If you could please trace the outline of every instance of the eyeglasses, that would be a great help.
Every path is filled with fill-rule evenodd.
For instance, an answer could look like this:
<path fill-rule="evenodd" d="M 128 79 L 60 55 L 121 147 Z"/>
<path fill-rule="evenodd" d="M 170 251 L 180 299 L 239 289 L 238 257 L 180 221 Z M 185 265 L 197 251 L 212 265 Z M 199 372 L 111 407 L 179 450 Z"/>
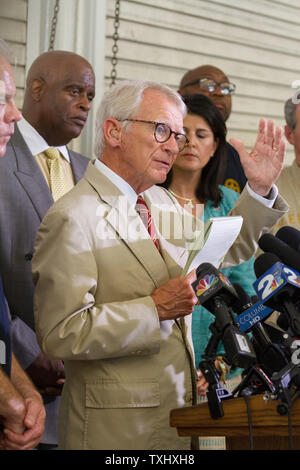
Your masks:
<path fill-rule="evenodd" d="M 122 122 L 124 121 L 137 122 L 146 123 L 155 125 L 154 135 L 155 139 L 158 143 L 162 143 L 167 142 L 170 138 L 173 133 L 179 150 L 182 151 L 189 141 L 185 134 L 174 132 L 167 124 L 163 123 L 154 121 L 143 120 L 137 119 L 124 119 L 118 121 Z"/>
<path fill-rule="evenodd" d="M 198 84 L 201 89 L 211 93 L 215 91 L 216 87 L 220 88 L 222 94 L 226 95 L 230 95 L 235 92 L 236 88 L 236 85 L 232 83 L 226 82 L 218 83 L 211 79 L 208 79 L 205 78 L 201 79 L 197 79 L 184 85 L 183 85 L 182 89 L 188 86 Z"/>

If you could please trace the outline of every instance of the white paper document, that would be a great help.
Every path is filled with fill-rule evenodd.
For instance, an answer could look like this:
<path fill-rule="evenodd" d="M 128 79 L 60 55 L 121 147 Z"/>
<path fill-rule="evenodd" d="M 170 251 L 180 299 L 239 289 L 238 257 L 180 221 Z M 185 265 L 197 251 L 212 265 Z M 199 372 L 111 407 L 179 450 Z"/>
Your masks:
<path fill-rule="evenodd" d="M 187 251 L 187 258 L 180 278 L 182 278 L 201 264 L 205 262 L 212 264 L 217 269 L 230 248 L 235 241 L 240 232 L 242 225 L 244 219 L 240 216 L 230 216 L 226 217 L 211 218 L 205 225 L 205 232 L 203 237 L 203 233 L 192 243 Z"/>

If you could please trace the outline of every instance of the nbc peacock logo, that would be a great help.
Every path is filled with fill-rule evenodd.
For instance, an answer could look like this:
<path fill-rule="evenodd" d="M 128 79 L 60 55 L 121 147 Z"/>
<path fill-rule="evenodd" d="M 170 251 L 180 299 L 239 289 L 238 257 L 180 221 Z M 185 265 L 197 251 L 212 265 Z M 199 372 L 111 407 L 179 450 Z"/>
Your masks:
<path fill-rule="evenodd" d="M 300 278 L 297 274 L 296 276 L 294 276 L 291 280 L 293 283 L 300 287 Z"/>
<path fill-rule="evenodd" d="M 196 288 L 196 294 L 199 296 L 203 294 L 206 291 L 212 286 L 218 282 L 218 278 L 215 276 L 211 274 L 212 275 L 205 275 L 199 282 Z"/>
<path fill-rule="evenodd" d="M 272 292 L 276 290 L 282 283 L 283 285 L 284 280 L 278 276 L 274 276 L 270 287 Z"/>
<path fill-rule="evenodd" d="M 220 272 L 219 275 L 220 279 L 225 285 L 230 286 L 232 285 L 229 279 L 224 275 Z"/>

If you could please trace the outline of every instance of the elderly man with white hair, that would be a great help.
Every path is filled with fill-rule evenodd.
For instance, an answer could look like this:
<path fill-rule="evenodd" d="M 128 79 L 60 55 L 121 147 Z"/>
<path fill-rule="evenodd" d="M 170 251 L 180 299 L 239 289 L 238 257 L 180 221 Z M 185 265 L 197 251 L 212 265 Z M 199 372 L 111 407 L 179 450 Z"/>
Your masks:
<path fill-rule="evenodd" d="M 150 81 L 130 81 L 113 86 L 104 96 L 98 112 L 96 143 L 96 160 L 90 162 L 84 177 L 72 190 L 53 205 L 46 215 L 38 232 L 32 266 L 35 285 L 35 319 L 37 336 L 45 354 L 65 361 L 66 381 L 62 395 L 59 429 L 60 449 L 190 449 L 190 439 L 178 436 L 176 430 L 169 425 L 169 413 L 172 408 L 191 405 L 196 401 L 197 381 L 190 335 L 191 314 L 197 301 L 193 288 L 194 271 L 182 279 L 176 251 L 185 247 L 184 234 L 179 240 L 171 231 L 168 237 L 160 236 L 163 216 L 170 211 L 179 223 L 184 215 L 182 206 L 175 204 L 167 190 L 155 185 L 164 181 L 178 153 L 188 141 L 183 130 L 183 120 L 186 110 L 181 97 L 168 87 Z M 239 262 L 252 255 L 261 232 L 269 229 L 288 208 L 272 185 L 281 171 L 284 152 L 282 130 L 274 128 L 274 123 L 262 120 L 255 146 L 250 157 L 240 141 L 235 143 L 243 159 L 248 176 L 248 185 L 231 214 L 244 216 L 244 223 L 238 240 L 226 257 L 227 264 Z"/>

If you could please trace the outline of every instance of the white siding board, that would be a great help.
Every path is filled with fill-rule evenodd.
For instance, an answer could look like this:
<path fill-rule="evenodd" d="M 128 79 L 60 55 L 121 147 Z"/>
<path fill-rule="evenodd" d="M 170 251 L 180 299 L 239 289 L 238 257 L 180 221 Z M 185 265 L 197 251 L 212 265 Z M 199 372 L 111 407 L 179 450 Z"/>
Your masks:
<path fill-rule="evenodd" d="M 244 79 L 260 80 L 269 83 L 276 83 L 288 80 L 289 85 L 296 77 L 295 71 L 297 67 L 290 68 L 277 65 L 272 66 L 264 63 L 251 62 L 247 60 L 247 56 L 242 56 L 246 59 L 239 59 L 241 52 L 237 52 L 237 55 L 231 54 L 231 57 L 225 55 L 217 49 L 211 50 L 204 53 L 202 48 L 200 52 L 183 51 L 174 47 L 171 48 L 154 43 L 134 42 L 122 39 L 119 43 L 118 59 L 123 60 L 131 60 L 137 64 L 141 62 L 150 63 L 164 67 L 174 67 L 178 71 L 182 70 L 182 73 L 190 68 L 206 63 L 213 63 L 217 60 L 220 67 L 233 72 L 227 72 L 228 75 L 232 75 L 239 76 Z M 111 58 L 112 39 L 108 39 L 106 45 L 106 53 L 108 58 Z M 276 74 L 272 73 L 276 70 Z"/>
<path fill-rule="evenodd" d="M 180 30 L 184 27 L 189 30 L 191 21 L 194 25 L 196 20 L 200 24 L 210 19 L 213 23 L 213 29 L 218 28 L 220 24 L 235 26 L 251 30 L 274 34 L 274 30 L 277 28 L 277 34 L 293 38 L 295 32 L 299 32 L 299 24 L 297 18 L 295 18 L 295 9 L 289 9 L 290 14 L 287 18 L 283 19 L 280 10 L 278 13 L 278 18 L 271 16 L 273 1 L 270 2 L 272 8 L 265 8 L 265 2 L 261 0 L 251 3 L 247 0 L 239 1 L 224 1 L 224 4 L 219 4 L 210 0 L 193 0 L 189 1 L 179 0 L 172 1 L 164 0 L 145 1 L 121 0 L 121 14 L 125 19 L 127 14 L 133 19 L 154 24 L 159 25 L 163 28 L 168 27 Z M 114 15 L 114 0 L 108 0 L 107 4 L 109 17 Z M 241 5 L 248 7 L 241 10 Z M 300 11 L 299 6 L 296 10 Z M 255 8 L 247 8 L 251 6 Z"/>
<path fill-rule="evenodd" d="M 176 89 L 184 72 L 202 64 L 213 64 L 222 69 L 237 86 L 237 91 L 233 97 L 233 111 L 228 123 L 228 134 L 245 138 L 245 144 L 249 147 L 255 139 L 258 121 L 261 116 L 274 119 L 277 124 L 284 124 L 283 113 L 283 103 L 294 92 L 290 84 L 295 80 L 300 80 L 300 1 L 294 0 L 204 0 L 121 0 L 117 73 L 117 80 L 136 78 L 147 78 L 163 82 Z M 16 57 L 15 75 L 18 88 L 17 101 L 22 102 L 25 77 L 26 56 L 25 51 L 27 28 L 27 0 L 0 1 L 0 26 L 1 34 L 9 43 Z M 104 79 L 104 89 L 110 85 L 113 28 L 115 0 L 106 0 L 106 33 Z M 288 155 L 292 155 L 289 147 Z"/>
<path fill-rule="evenodd" d="M 20 109 L 22 106 L 24 93 L 25 79 L 26 53 L 27 18 L 27 0 L 0 0 L 0 35 L 8 44 L 11 51 L 12 59 L 12 63 L 14 70 L 14 76 L 17 89 L 16 102 L 17 105 Z"/>
<path fill-rule="evenodd" d="M 183 52 L 192 52 L 197 53 L 206 50 L 211 51 L 221 57 L 230 58 L 235 58 L 238 56 L 245 58 L 247 62 L 259 63 L 264 65 L 273 67 L 276 63 L 281 64 L 281 67 L 290 67 L 291 60 L 296 59 L 300 59 L 300 53 L 298 41 L 292 41 L 295 45 L 294 52 L 280 51 L 273 51 L 270 47 L 266 47 L 265 43 L 260 45 L 249 45 L 250 37 L 248 42 L 238 41 L 234 41 L 230 38 L 222 38 L 222 47 L 220 47 L 220 37 L 211 37 L 205 36 L 200 30 L 197 34 L 189 32 L 162 30 L 156 26 L 122 20 L 122 40 L 141 43 L 158 44 L 166 48 L 170 48 L 179 49 Z M 109 18 L 107 25 L 109 35 L 113 34 L 113 19 Z"/>
<path fill-rule="evenodd" d="M 182 75 L 189 69 L 204 64 L 213 64 L 222 69 L 237 86 L 237 91 L 233 97 L 233 111 L 228 123 L 228 134 L 243 138 L 248 148 L 255 141 L 259 117 L 273 118 L 278 125 L 284 124 L 283 109 L 284 101 L 294 93 L 290 83 L 300 78 L 300 2 L 284 0 L 197 0 L 121 0 L 117 75 L 117 79 L 146 78 L 157 80 L 177 89 Z M 110 86 L 111 56 L 115 0 L 107 0 L 107 34 L 105 68 L 105 85 Z M 290 147 L 287 158 L 291 158 Z"/>
<path fill-rule="evenodd" d="M 12 19 L 2 18 L 0 18 L 0 25 L 1 37 L 4 39 L 9 42 L 16 43 L 22 43 L 25 47 L 26 37 L 26 23 L 22 22 L 19 22 Z"/>
<path fill-rule="evenodd" d="M 22 22 L 26 20 L 27 14 L 27 1 L 21 0 L 1 0 L 0 11 L 1 17 L 4 18 L 10 18 L 16 20 L 22 21 Z"/>

